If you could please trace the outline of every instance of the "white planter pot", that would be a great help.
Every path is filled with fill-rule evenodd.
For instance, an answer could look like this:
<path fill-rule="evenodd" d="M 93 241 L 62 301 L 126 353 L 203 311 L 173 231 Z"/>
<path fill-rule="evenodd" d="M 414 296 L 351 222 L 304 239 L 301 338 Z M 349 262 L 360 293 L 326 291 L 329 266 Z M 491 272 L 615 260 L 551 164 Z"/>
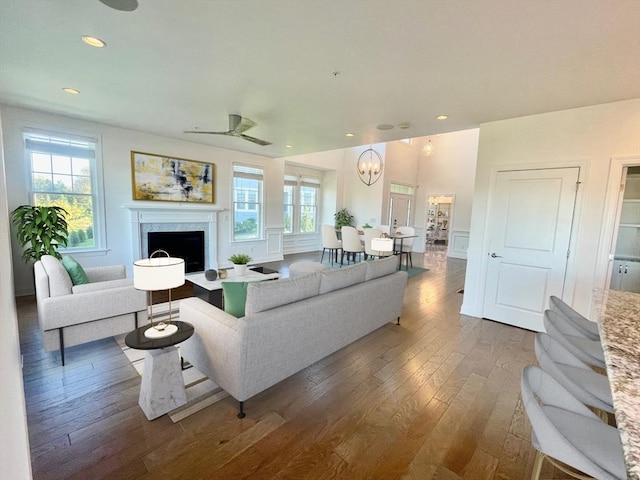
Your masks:
<path fill-rule="evenodd" d="M 242 265 L 238 264 L 234 264 L 234 272 L 235 276 L 242 276 L 246 275 L 247 270 L 248 266 L 246 264 Z"/>

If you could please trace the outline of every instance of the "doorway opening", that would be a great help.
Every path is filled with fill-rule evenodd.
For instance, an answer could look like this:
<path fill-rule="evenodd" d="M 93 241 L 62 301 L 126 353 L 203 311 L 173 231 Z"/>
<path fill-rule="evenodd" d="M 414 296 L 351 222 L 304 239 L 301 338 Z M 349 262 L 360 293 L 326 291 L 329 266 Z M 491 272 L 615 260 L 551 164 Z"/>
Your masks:
<path fill-rule="evenodd" d="M 451 222 L 453 213 L 454 197 L 452 194 L 443 194 L 441 195 L 430 195 L 427 197 L 426 226 L 426 232 L 425 241 L 427 247 L 432 246 L 439 245 L 447 247 L 449 244 L 449 233 L 451 230 Z"/>

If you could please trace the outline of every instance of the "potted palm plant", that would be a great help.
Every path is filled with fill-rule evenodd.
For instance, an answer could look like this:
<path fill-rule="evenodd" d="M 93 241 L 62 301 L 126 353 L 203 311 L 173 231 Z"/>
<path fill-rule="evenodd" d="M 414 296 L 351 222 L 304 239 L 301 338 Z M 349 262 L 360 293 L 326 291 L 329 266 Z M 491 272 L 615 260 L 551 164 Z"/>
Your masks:
<path fill-rule="evenodd" d="M 11 212 L 12 223 L 17 226 L 17 237 L 20 244 L 24 249 L 22 257 L 25 262 L 31 260 L 38 261 L 44 255 L 51 255 L 59 259 L 63 258 L 57 250 L 60 246 L 67 247 L 68 226 L 65 216 L 67 212 L 64 208 L 57 206 L 41 206 L 21 205 Z"/>
<path fill-rule="evenodd" d="M 236 276 L 245 276 L 247 269 L 247 265 L 252 259 L 252 257 L 246 254 L 241 253 L 237 254 L 233 254 L 229 259 L 234 265 L 234 272 Z"/>

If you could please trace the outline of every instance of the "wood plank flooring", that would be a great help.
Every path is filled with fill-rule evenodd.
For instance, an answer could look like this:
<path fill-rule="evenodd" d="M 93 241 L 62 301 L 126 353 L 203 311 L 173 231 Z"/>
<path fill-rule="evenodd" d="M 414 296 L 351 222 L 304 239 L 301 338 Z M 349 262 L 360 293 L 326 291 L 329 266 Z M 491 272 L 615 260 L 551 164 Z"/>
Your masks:
<path fill-rule="evenodd" d="M 465 261 L 446 258 L 436 247 L 423 255 L 414 255 L 414 266 L 422 264 L 431 270 L 409 279 L 400 327 L 392 322 L 245 402 L 247 418 L 236 419 L 237 403 L 230 397 L 175 424 L 166 416 L 148 422 L 137 404 L 141 379 L 112 338 L 67 349 L 67 366 L 61 368 L 58 354 L 43 351 L 34 297 L 19 297 L 18 306 L 33 473 L 35 479 L 332 479 L 495 479 L 512 480 L 529 478 L 534 458 L 528 421 L 520 400 L 520 374 L 525 364 L 534 363 L 532 332 L 459 314 L 463 295 L 456 292 L 464 286 Z M 319 260 L 320 253 L 287 256 L 284 262 L 267 265 L 287 276 L 290 263 L 302 259 Z M 542 478 L 566 478 L 546 463 Z"/>

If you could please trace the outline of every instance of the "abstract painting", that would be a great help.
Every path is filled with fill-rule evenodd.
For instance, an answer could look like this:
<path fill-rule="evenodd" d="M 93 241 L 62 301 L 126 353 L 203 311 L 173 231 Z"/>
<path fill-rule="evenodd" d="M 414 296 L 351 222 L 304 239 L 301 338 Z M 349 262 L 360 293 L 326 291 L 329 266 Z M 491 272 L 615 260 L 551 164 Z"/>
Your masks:
<path fill-rule="evenodd" d="M 133 200 L 166 201 L 200 203 L 214 203 L 214 183 L 215 165 L 208 163 L 147 153 L 131 151 Z"/>

